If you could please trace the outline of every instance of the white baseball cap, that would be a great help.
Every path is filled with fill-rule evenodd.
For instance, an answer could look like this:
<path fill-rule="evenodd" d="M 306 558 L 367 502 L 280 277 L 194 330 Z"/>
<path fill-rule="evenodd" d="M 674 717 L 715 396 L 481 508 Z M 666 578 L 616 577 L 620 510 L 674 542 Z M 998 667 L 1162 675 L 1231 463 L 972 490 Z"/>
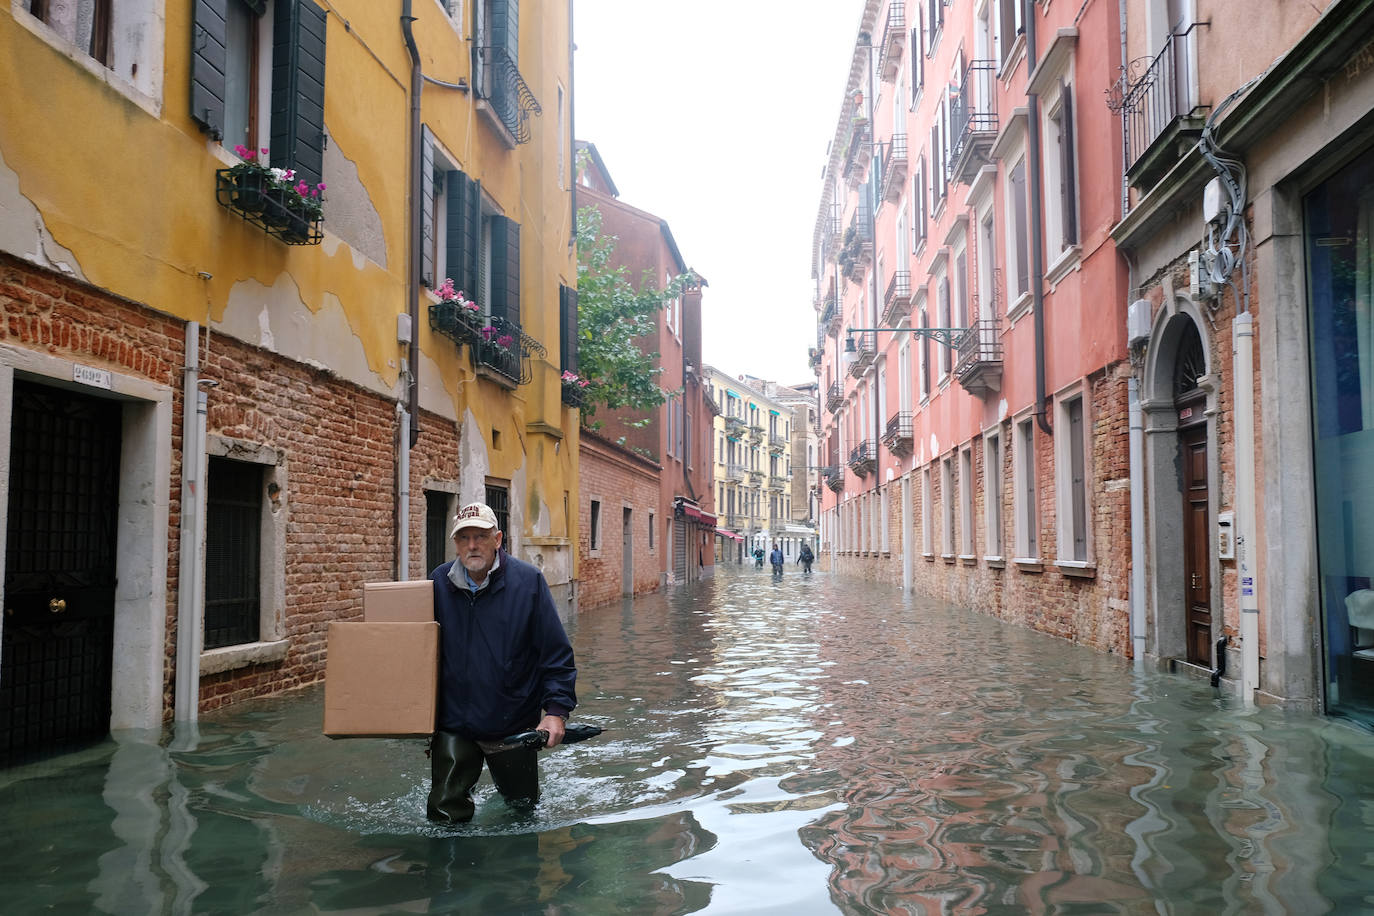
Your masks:
<path fill-rule="evenodd" d="M 492 509 L 484 503 L 477 502 L 466 505 L 458 511 L 454 518 L 454 522 L 449 537 L 456 537 L 460 530 L 467 528 L 479 528 L 489 530 L 496 529 L 498 525 L 496 517 Z"/>

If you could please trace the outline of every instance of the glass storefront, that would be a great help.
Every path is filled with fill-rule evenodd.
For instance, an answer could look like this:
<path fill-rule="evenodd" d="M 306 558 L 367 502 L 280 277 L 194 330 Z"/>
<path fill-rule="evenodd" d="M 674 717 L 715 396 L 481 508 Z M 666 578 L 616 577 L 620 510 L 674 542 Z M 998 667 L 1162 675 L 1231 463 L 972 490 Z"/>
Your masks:
<path fill-rule="evenodd" d="M 1317 512 L 1318 558 L 1325 639 L 1325 673 L 1328 711 L 1374 725 L 1374 314 L 1371 310 L 1371 279 L 1374 269 L 1374 157 L 1368 151 L 1308 194 L 1304 201 Z"/>

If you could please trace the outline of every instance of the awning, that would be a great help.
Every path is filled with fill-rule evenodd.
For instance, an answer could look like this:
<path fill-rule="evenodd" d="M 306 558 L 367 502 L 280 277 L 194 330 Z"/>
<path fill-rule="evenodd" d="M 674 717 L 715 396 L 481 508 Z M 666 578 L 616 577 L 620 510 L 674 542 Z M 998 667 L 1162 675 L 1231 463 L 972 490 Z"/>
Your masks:
<path fill-rule="evenodd" d="M 691 504 L 683 503 L 681 507 L 685 515 L 690 518 L 699 520 L 702 516 L 701 510 Z"/>
<path fill-rule="evenodd" d="M 744 540 L 743 536 L 734 532 L 719 528 L 715 530 L 718 536 L 737 541 L 742 541 Z"/>

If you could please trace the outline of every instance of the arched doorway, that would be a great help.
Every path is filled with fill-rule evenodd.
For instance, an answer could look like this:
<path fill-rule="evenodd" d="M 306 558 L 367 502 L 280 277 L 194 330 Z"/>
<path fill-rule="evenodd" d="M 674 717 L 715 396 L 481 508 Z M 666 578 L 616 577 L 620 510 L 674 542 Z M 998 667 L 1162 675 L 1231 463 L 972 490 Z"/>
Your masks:
<path fill-rule="evenodd" d="M 1201 330 L 1206 325 L 1191 301 L 1182 298 L 1158 317 L 1144 371 L 1145 459 L 1149 607 L 1147 654 L 1166 659 L 1177 659 L 1201 667 L 1211 667 L 1215 612 L 1211 526 L 1216 513 L 1212 482 L 1216 479 L 1215 429 L 1212 420 L 1216 397 L 1216 378 L 1208 372 L 1209 362 Z"/>

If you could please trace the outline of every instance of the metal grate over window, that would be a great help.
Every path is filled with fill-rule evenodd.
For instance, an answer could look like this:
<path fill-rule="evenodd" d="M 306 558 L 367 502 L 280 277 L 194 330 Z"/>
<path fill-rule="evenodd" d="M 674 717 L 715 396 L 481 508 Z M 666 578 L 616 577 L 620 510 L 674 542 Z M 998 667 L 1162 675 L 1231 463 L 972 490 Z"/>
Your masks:
<path fill-rule="evenodd" d="M 261 466 L 212 456 L 208 468 L 206 538 L 204 647 L 208 649 L 257 642 L 260 638 L 260 561 L 263 477 Z"/>

